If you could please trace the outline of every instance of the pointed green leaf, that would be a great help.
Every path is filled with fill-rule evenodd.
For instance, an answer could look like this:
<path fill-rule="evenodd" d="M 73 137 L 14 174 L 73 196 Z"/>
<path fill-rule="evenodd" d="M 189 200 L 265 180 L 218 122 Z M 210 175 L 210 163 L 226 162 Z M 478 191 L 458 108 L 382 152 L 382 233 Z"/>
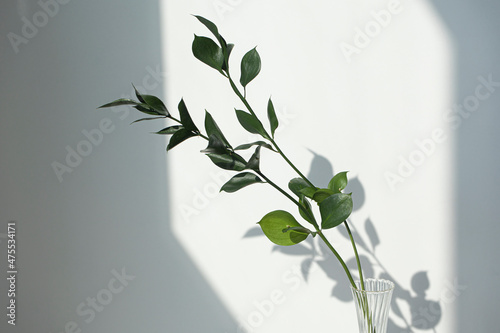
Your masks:
<path fill-rule="evenodd" d="M 242 59 L 241 66 L 241 71 L 240 84 L 244 87 L 258 75 L 260 71 L 261 67 L 261 60 L 256 48 L 254 48 L 245 54 Z"/>
<path fill-rule="evenodd" d="M 258 223 L 269 240 L 278 245 L 287 246 L 297 244 L 306 239 L 308 235 L 307 233 L 299 232 L 295 230 L 290 230 L 284 233 L 283 230 L 292 227 L 302 227 L 290 213 L 281 210 L 277 210 L 269 213 L 262 218 Z"/>
<path fill-rule="evenodd" d="M 135 85 L 132 84 L 133 87 L 135 92 L 136 96 L 141 103 L 146 103 L 141 93 L 136 89 Z"/>
<path fill-rule="evenodd" d="M 235 110 L 236 112 L 237 118 L 240 123 L 244 129 L 245 128 L 248 132 L 255 134 L 259 134 L 266 138 L 267 138 L 267 136 L 264 129 L 262 124 L 258 119 L 257 117 L 252 114 L 246 112 L 241 110 Z"/>
<path fill-rule="evenodd" d="M 218 41 L 220 38 L 220 34 L 219 34 L 217 26 L 214 23 L 207 19 L 201 16 L 195 15 L 194 15 L 197 19 L 211 31 L 217 39 Z"/>
<path fill-rule="evenodd" d="M 307 197 L 311 199 L 313 199 L 314 195 L 318 189 L 314 187 L 305 187 L 307 188 L 302 188 L 299 192 Z"/>
<path fill-rule="evenodd" d="M 302 208 L 299 208 L 299 212 L 302 217 L 307 221 L 312 224 L 315 220 L 314 219 L 314 214 L 312 210 L 311 204 L 307 198 L 303 195 L 301 195 L 299 199 L 299 204 L 300 204 Z"/>
<path fill-rule="evenodd" d="M 312 199 L 318 203 L 319 204 L 324 200 L 335 193 L 335 192 L 329 189 L 318 189 L 314 194 Z"/>
<path fill-rule="evenodd" d="M 137 110 L 150 115 L 162 115 L 148 105 L 144 103 L 140 104 L 138 104 L 134 106 L 135 110 L 136 108 Z"/>
<path fill-rule="evenodd" d="M 135 105 L 139 104 L 139 103 L 133 100 L 124 98 L 121 98 L 109 103 L 103 105 L 97 108 L 107 108 L 116 106 L 127 105 Z"/>
<path fill-rule="evenodd" d="M 184 128 L 180 128 L 182 129 L 177 130 L 172 136 L 167 147 L 167 151 L 168 151 L 189 138 L 190 138 L 197 135 L 191 131 Z"/>
<path fill-rule="evenodd" d="M 234 48 L 234 44 L 227 44 L 226 48 L 223 47 L 224 57 L 224 63 L 222 69 L 226 71 L 227 72 L 229 68 L 229 58 L 233 48 Z"/>
<path fill-rule="evenodd" d="M 179 125 L 175 125 L 173 126 L 167 127 L 155 133 L 155 134 L 168 135 L 176 133 L 179 130 L 185 128 Z"/>
<path fill-rule="evenodd" d="M 224 56 L 222 48 L 220 47 L 210 38 L 197 36 L 195 36 L 192 46 L 192 51 L 195 57 L 204 63 L 217 70 L 222 73 L 222 68 L 224 61 Z"/>
<path fill-rule="evenodd" d="M 283 234 L 284 233 L 291 231 L 296 231 L 300 233 L 307 234 L 315 234 L 312 231 L 304 227 L 288 227 L 282 230 Z"/>
<path fill-rule="evenodd" d="M 214 23 L 207 19 L 201 16 L 194 16 L 204 25 L 208 28 L 208 30 L 212 32 L 212 33 L 219 43 L 221 47 L 224 52 L 228 49 L 229 49 L 229 46 L 224 39 L 220 34 L 217 27 Z M 228 51 L 228 55 L 229 57 L 230 50 Z"/>
<path fill-rule="evenodd" d="M 352 211 L 353 205 L 352 199 L 350 194 L 336 193 L 323 200 L 319 205 L 322 221 L 321 225 L 322 229 L 327 229 L 335 227 L 344 222 L 348 218 Z"/>
<path fill-rule="evenodd" d="M 300 178 L 294 178 L 290 180 L 288 184 L 288 188 L 296 195 L 299 197 L 300 197 L 304 194 L 300 192 L 302 191 L 301 190 L 309 187 L 309 185 L 304 179 Z"/>
<path fill-rule="evenodd" d="M 200 152 L 204 153 L 219 154 L 224 154 L 229 153 L 229 152 L 226 146 L 216 135 L 213 134 L 209 136 L 209 142 L 207 148 L 206 148 Z"/>
<path fill-rule="evenodd" d="M 229 57 L 232 50 L 234 46 L 233 44 L 227 44 L 223 37 L 220 35 L 217 27 L 214 23 L 203 17 L 194 15 L 203 25 L 204 25 L 209 29 L 216 38 L 220 45 L 222 49 L 222 53 L 224 57 L 224 60 L 221 69 L 225 71 L 228 71 Z"/>
<path fill-rule="evenodd" d="M 343 172 L 341 172 L 335 175 L 330 181 L 327 187 L 336 193 L 340 193 L 346 187 L 348 182 L 347 175 L 347 171 Z"/>
<path fill-rule="evenodd" d="M 244 170 L 247 163 L 242 157 L 237 154 L 233 153 L 229 154 L 230 153 L 224 154 L 210 154 L 212 153 L 206 155 L 211 159 L 214 164 L 223 169 L 229 170 L 242 171 Z"/>
<path fill-rule="evenodd" d="M 155 110 L 160 114 L 167 115 L 169 115 L 168 111 L 166 107 L 162 101 L 157 97 L 152 95 L 142 95 L 142 97 L 146 104 L 148 105 Z"/>
<path fill-rule="evenodd" d="M 243 150 L 248 149 L 255 145 L 258 145 L 276 152 L 276 150 L 269 144 L 263 141 L 262 141 L 251 142 L 253 143 L 244 144 L 240 145 L 233 149 L 236 150 Z"/>
<path fill-rule="evenodd" d="M 138 119 L 132 122 L 131 124 L 132 124 L 148 120 L 161 119 L 165 119 L 165 116 L 161 116 L 157 117 L 151 117 Z"/>
<path fill-rule="evenodd" d="M 180 104 L 179 102 L 178 108 L 180 115 L 180 120 L 182 124 L 186 129 L 194 132 L 199 133 L 199 131 L 192 120 L 187 108 L 183 99 L 181 99 Z"/>
<path fill-rule="evenodd" d="M 254 153 L 249 160 L 246 166 L 245 165 L 245 169 L 250 169 L 255 171 L 259 171 L 260 169 L 260 152 L 261 146 L 257 146 L 255 151 Z"/>
<path fill-rule="evenodd" d="M 267 108 L 268 114 L 268 118 L 270 122 L 271 130 L 271 134 L 274 139 L 274 134 L 279 124 L 271 98 L 270 98 L 268 102 L 268 106 Z"/>
<path fill-rule="evenodd" d="M 242 188 L 252 184 L 258 183 L 262 183 L 263 181 L 256 175 L 252 173 L 248 172 L 244 172 L 238 174 L 233 177 L 227 182 L 222 186 L 221 191 L 226 191 L 224 192 L 232 193 L 237 191 Z"/>
<path fill-rule="evenodd" d="M 207 133 L 208 136 L 214 135 L 218 137 L 227 147 L 231 148 L 231 146 L 227 140 L 224 136 L 222 132 L 211 115 L 208 111 L 206 111 L 205 120 L 205 129 Z"/>

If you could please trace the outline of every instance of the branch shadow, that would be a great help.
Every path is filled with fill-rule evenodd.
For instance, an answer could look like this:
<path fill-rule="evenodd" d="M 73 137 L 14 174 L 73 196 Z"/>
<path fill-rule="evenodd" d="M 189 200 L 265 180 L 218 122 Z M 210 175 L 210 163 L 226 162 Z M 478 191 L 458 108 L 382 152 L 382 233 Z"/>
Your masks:
<path fill-rule="evenodd" d="M 363 233 L 359 225 L 356 228 L 356 223 L 350 223 L 352 233 L 360 253 L 360 260 L 363 271 L 364 277 L 376 277 L 393 281 L 396 287 L 393 294 L 391 305 L 391 312 L 387 329 L 387 333 L 401 333 L 414 332 L 414 329 L 434 331 L 442 318 L 442 311 L 439 301 L 430 299 L 426 296 L 426 291 L 431 287 L 427 272 L 419 271 L 414 273 L 409 283 L 400 282 L 384 265 L 376 253 L 376 249 L 382 241 L 377 232 L 376 225 L 370 217 L 366 217 L 363 226 Z M 331 291 L 331 296 L 342 302 L 347 303 L 353 301 L 349 283 L 345 277 L 345 273 L 335 257 L 323 242 L 316 242 L 310 237 L 303 242 L 291 247 L 274 246 L 272 251 L 277 251 L 287 255 L 304 257 L 301 263 L 301 270 L 304 280 L 307 282 L 315 263 L 334 284 Z M 308 177 L 315 184 L 327 184 L 334 174 L 333 167 L 327 158 L 312 151 L 313 156 Z M 358 177 L 351 178 L 345 191 L 347 193 L 352 192 L 354 205 L 353 212 L 362 208 L 366 200 L 365 192 L 362 184 Z M 355 255 L 345 259 L 354 279 L 359 279 Z M 253 227 L 247 231 L 243 238 L 264 236 L 259 227 Z M 350 243 L 350 239 L 347 232 L 342 226 L 335 229 Z M 410 316 L 404 315 L 409 312 Z"/>

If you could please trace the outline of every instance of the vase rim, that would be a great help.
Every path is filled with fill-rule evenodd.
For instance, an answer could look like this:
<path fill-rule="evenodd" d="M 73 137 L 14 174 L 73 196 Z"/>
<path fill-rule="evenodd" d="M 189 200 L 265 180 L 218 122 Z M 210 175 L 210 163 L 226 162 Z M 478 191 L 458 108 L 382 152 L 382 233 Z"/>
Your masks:
<path fill-rule="evenodd" d="M 369 281 L 378 281 L 386 283 L 388 287 L 380 290 L 369 291 L 371 290 L 364 290 L 356 288 L 354 288 L 351 284 L 350 288 L 355 290 L 359 292 L 375 294 L 373 293 L 381 293 L 388 292 L 394 290 L 395 286 L 395 285 L 392 281 L 385 279 L 369 278 L 363 279 L 365 283 Z M 360 282 L 360 280 L 356 280 L 355 283 L 358 285 Z"/>

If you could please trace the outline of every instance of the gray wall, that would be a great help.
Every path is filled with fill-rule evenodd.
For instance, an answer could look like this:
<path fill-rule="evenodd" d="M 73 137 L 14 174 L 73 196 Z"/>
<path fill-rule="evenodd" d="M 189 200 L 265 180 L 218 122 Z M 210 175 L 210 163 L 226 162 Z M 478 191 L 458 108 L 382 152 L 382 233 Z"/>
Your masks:
<path fill-rule="evenodd" d="M 500 179 L 498 172 L 500 168 L 500 95 L 497 91 L 500 87 L 500 24 L 498 17 L 500 10 L 500 3 L 495 1 L 435 1 L 434 5 L 448 28 L 456 46 L 456 84 L 455 88 L 457 101 L 465 102 L 478 84 L 477 76 L 491 77 L 494 82 L 490 87 L 491 97 L 481 103 L 476 112 L 467 112 L 457 129 L 456 156 L 455 202 L 456 208 L 456 243 L 457 275 L 465 289 L 458 304 L 457 331 L 462 333 L 475 331 L 480 332 L 494 331 L 498 321 L 492 314 L 491 309 L 498 309 L 500 305 L 500 292 L 494 287 L 500 276 L 496 255 L 500 252 L 500 244 L 498 240 L 500 233 L 499 215 Z"/>
<path fill-rule="evenodd" d="M 145 92 L 161 94 L 166 78 L 162 63 L 158 2 L 154 1 L 73 1 L 46 8 L 53 16 L 46 15 L 36 0 L 1 3 L 0 118 L 0 232 L 5 234 L 8 221 L 17 220 L 18 267 L 17 284 L 17 324 L 14 328 L 6 323 L 4 311 L 7 300 L 6 282 L 0 284 L 2 311 L 0 331 L 9 332 L 92 332 L 200 332 L 216 323 L 218 330 L 237 326 L 172 235 L 169 226 L 169 199 L 163 137 L 150 135 L 152 128 L 143 123 L 139 132 L 128 125 L 137 117 L 122 110 L 96 110 L 97 106 L 131 93 L 132 81 Z M 6 270 L 6 238 L 1 237 L 1 275 L 3 281 Z M 36 32 L 23 27 L 22 16 L 39 25 Z M 11 31 L 24 40 L 21 44 L 11 43 L 8 36 Z M 67 158 L 68 148 L 86 156 Z M 61 169 L 60 180 L 52 167 L 55 161 Z M 114 275 L 128 275 L 121 283 Z M 90 132 L 93 139 L 88 139 L 83 131 Z M 98 301 L 92 308 L 92 298 Z"/>

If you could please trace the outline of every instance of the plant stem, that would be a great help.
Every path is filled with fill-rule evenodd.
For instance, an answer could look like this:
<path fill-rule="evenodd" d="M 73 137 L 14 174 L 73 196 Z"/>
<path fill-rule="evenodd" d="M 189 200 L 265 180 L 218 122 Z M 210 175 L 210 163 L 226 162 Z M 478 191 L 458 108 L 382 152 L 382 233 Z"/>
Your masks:
<path fill-rule="evenodd" d="M 209 138 L 200 132 L 199 131 L 195 132 L 194 131 L 192 132 L 199 136 L 203 138 L 208 141 L 209 139 Z M 181 121 L 170 115 L 166 118 L 169 118 L 173 120 L 182 125 Z"/>
<path fill-rule="evenodd" d="M 363 275 L 360 261 L 357 249 L 352 233 L 346 219 L 344 222 L 344 224 L 351 240 L 357 263 L 357 265 L 360 277 L 360 281 L 361 291 L 365 291 L 364 279 Z M 366 317 L 368 322 L 369 330 L 371 330 L 372 326 L 372 318 L 370 313 L 369 312 L 367 295 L 364 292 L 361 303 L 363 308 L 363 311 Z"/>
<path fill-rule="evenodd" d="M 360 261 L 356 245 L 352 234 L 346 219 L 346 221 L 343 221 L 349 235 L 353 248 L 357 263 L 358 271 L 359 271 L 361 288 L 364 292 L 365 288 L 364 283 L 364 279 L 363 275 Z"/>
<path fill-rule="evenodd" d="M 320 237 L 329 248 L 336 257 L 341 264 L 346 273 L 349 280 L 351 284 L 356 289 L 356 285 L 348 268 L 344 261 L 328 240 L 324 235 L 321 230 L 317 229 L 317 232 Z"/>
<path fill-rule="evenodd" d="M 287 157 L 282 151 L 273 138 L 269 135 L 265 129 L 264 130 L 267 138 L 273 145 L 278 152 L 295 172 L 311 186 L 315 188 L 314 184 L 304 175 L 295 166 Z M 228 78 L 231 86 L 236 95 L 238 96 L 248 110 L 253 116 L 257 117 L 255 113 L 246 99 L 246 97 L 242 95 L 238 88 L 235 84 L 230 75 L 228 74 Z"/>
<path fill-rule="evenodd" d="M 307 216 L 311 218 L 312 223 L 321 239 L 329 248 L 343 267 L 352 286 L 356 289 L 356 285 L 348 268 L 341 256 L 335 249 L 324 235 L 314 218 L 298 201 L 268 178 L 260 171 L 256 171 L 263 179 L 297 205 Z M 311 187 L 316 188 L 312 182 L 304 175 L 298 169 L 287 157 L 274 140 L 264 128 L 265 138 L 271 142 L 277 151 L 297 174 Z M 227 77 L 233 90 L 251 114 L 258 119 L 255 113 L 246 99 L 246 91 L 244 97 L 241 93 L 228 72 L 227 73 Z M 358 257 L 357 252 L 355 251 L 357 259 Z M 358 261 L 358 266 L 360 269 L 359 262 L 359 258 Z"/>
<path fill-rule="evenodd" d="M 210 139 L 204 135 L 200 132 L 197 132 L 196 134 L 208 141 Z"/>
<path fill-rule="evenodd" d="M 297 173 L 303 179 L 312 187 L 316 188 L 312 182 L 307 179 L 307 177 L 301 173 L 287 157 L 282 151 L 275 141 L 273 141 L 275 140 L 271 138 L 269 139 L 275 148 L 285 160 Z"/>
<path fill-rule="evenodd" d="M 313 225 L 317 230 L 319 227 L 316 222 L 314 216 L 313 216 L 306 210 L 304 208 L 297 200 L 279 186 L 272 181 L 260 171 L 256 171 L 259 176 L 260 176 L 269 184 L 285 196 L 301 209 L 311 220 Z"/>
<path fill-rule="evenodd" d="M 284 195 L 293 202 L 306 214 L 311 218 L 312 223 L 316 230 L 319 236 L 332 252 L 340 263 L 345 271 L 350 282 L 353 287 L 356 288 L 354 281 L 350 272 L 347 266 L 344 261 L 340 255 L 335 249 L 324 235 L 320 229 L 313 216 L 303 208 L 298 201 L 276 184 L 264 175 L 261 171 L 257 171 L 258 175 L 260 176 L 268 183 L 273 187 Z"/>

